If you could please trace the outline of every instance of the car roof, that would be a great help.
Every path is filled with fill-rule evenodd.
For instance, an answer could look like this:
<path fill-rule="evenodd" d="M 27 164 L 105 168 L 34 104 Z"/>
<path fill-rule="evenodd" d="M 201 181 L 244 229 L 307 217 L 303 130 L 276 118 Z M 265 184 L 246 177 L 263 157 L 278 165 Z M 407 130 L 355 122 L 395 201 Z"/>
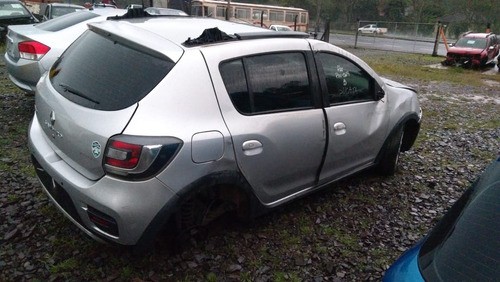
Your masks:
<path fill-rule="evenodd" d="M 67 3 L 49 3 L 49 5 L 51 5 L 55 7 L 68 7 L 81 8 L 84 9 L 82 8 L 86 8 L 80 5 L 71 4 Z"/>
<path fill-rule="evenodd" d="M 469 33 L 465 35 L 464 36 L 464 37 L 471 38 L 487 38 L 489 36 L 493 35 L 493 33 Z"/>
<path fill-rule="evenodd" d="M 110 20 L 103 22 L 89 24 L 91 25 L 119 36 L 128 37 L 135 32 L 140 31 L 149 31 L 152 36 L 154 34 L 178 45 L 182 45 L 187 40 L 197 38 L 207 29 L 216 27 L 221 31 L 229 35 L 244 33 L 264 33 L 268 32 L 277 34 L 271 30 L 251 25 L 243 24 L 211 18 L 203 18 L 179 16 L 168 16 L 164 17 L 152 17 L 123 20 Z M 148 32 L 144 32 L 141 37 L 147 36 Z M 142 41 L 138 37 L 138 42 Z"/>

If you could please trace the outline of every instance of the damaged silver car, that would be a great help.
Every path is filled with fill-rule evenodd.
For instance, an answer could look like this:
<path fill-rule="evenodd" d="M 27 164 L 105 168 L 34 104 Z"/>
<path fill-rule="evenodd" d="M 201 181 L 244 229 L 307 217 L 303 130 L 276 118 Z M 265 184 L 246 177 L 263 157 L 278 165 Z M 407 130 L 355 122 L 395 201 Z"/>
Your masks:
<path fill-rule="evenodd" d="M 399 153 L 410 149 L 418 134 L 422 115 L 415 90 L 379 76 L 359 58 L 331 44 L 309 38 L 308 33 L 280 32 L 213 19 L 182 17 L 141 19 L 126 15 L 103 22 L 89 24 L 89 29 L 59 58 L 37 86 L 36 109 L 29 131 L 29 145 L 38 177 L 55 205 L 75 224 L 94 238 L 124 245 L 144 246 L 150 243 L 160 229 L 170 222 L 179 233 L 203 226 L 224 213 L 233 213 L 242 218 L 256 217 L 270 209 L 324 187 L 337 180 L 368 168 L 377 168 L 383 175 L 395 174 Z"/>

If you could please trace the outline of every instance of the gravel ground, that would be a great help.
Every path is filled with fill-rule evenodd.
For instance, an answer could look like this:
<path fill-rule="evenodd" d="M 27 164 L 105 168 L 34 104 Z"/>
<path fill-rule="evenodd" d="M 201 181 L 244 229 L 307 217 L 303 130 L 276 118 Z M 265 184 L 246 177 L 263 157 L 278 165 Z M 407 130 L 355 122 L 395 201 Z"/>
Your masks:
<path fill-rule="evenodd" d="M 423 127 L 414 149 L 402 155 L 399 172 L 393 177 L 381 177 L 368 171 L 337 183 L 326 189 L 296 201 L 248 223 L 237 223 L 224 219 L 210 227 L 206 236 L 193 238 L 174 250 L 159 244 L 151 254 L 136 257 L 127 249 L 101 244 L 88 238 L 57 211 L 42 191 L 31 168 L 26 143 L 26 131 L 33 112 L 34 98 L 25 95 L 14 87 L 7 78 L 4 64 L 0 61 L 0 84 L 4 85 L 0 94 L 1 111 L 0 116 L 2 134 L 0 164 L 0 281 L 40 280 L 167 281 L 230 281 L 235 280 L 258 281 L 356 281 L 379 280 L 389 265 L 406 249 L 422 237 L 479 174 L 498 155 L 500 140 L 499 116 L 500 108 L 500 85 L 491 82 L 482 87 L 469 87 L 445 83 L 421 83 L 410 78 L 392 78 L 417 88 L 424 113 Z"/>

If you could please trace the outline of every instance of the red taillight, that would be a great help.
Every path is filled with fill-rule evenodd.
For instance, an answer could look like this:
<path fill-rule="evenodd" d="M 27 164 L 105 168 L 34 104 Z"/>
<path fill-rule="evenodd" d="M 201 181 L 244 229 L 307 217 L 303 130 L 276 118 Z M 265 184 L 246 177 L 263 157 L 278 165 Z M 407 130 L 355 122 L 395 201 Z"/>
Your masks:
<path fill-rule="evenodd" d="M 106 157 L 105 163 L 112 166 L 120 168 L 129 169 L 136 167 L 139 161 L 140 155 L 142 150 L 142 146 L 114 140 L 110 144 L 107 152 Z"/>
<path fill-rule="evenodd" d="M 18 51 L 19 49 L 20 58 L 31 60 L 40 60 L 50 49 L 51 48 L 39 42 L 33 41 L 26 41 L 18 44 Z"/>
<path fill-rule="evenodd" d="M 104 156 L 104 170 L 111 175 L 119 177 L 124 177 L 128 179 L 145 179 L 154 176 L 163 168 L 168 165 L 180 149 L 183 143 L 181 140 L 173 137 L 153 137 L 122 135 L 111 137 L 107 144 Z"/>

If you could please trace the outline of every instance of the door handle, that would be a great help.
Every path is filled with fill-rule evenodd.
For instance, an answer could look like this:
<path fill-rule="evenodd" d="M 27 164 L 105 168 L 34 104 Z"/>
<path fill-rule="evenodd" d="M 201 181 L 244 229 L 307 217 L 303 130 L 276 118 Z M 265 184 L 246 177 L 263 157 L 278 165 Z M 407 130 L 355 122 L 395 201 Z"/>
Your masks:
<path fill-rule="evenodd" d="M 346 125 L 344 123 L 340 122 L 336 123 L 333 126 L 334 133 L 337 135 L 342 135 L 346 133 Z"/>
<path fill-rule="evenodd" d="M 248 140 L 243 143 L 242 146 L 243 153 L 248 156 L 251 156 L 259 154 L 263 151 L 263 147 L 262 143 L 256 140 Z"/>

